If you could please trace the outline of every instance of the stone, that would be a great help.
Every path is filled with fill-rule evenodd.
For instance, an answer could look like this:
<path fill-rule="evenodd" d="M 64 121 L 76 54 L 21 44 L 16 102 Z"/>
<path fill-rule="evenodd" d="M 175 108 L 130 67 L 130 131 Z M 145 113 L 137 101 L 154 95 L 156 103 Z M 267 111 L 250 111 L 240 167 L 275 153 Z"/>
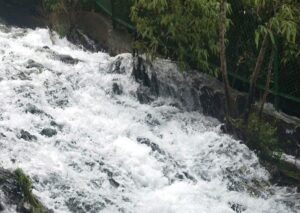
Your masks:
<path fill-rule="evenodd" d="M 27 131 L 23 130 L 21 130 L 20 133 L 21 134 L 17 137 L 20 139 L 22 139 L 26 141 L 36 141 L 37 139 L 38 138 L 34 135 L 33 135 Z"/>
<path fill-rule="evenodd" d="M 63 125 L 61 124 L 56 123 L 58 122 L 52 121 L 51 120 L 50 125 L 53 127 L 55 127 L 59 129 L 60 130 L 64 129 L 63 128 Z"/>
<path fill-rule="evenodd" d="M 116 180 L 111 177 L 110 176 L 109 181 L 110 183 L 113 187 L 118 188 L 120 185 Z"/>
<path fill-rule="evenodd" d="M 108 73 L 124 74 L 126 72 L 125 67 L 120 66 L 122 65 L 122 62 L 123 58 L 121 57 L 117 57 L 112 63 L 110 66 Z"/>
<path fill-rule="evenodd" d="M 153 102 L 155 98 L 151 93 L 151 92 L 149 88 L 143 86 L 139 86 L 136 93 L 138 101 L 142 104 L 148 104 L 152 102 L 152 100 Z"/>
<path fill-rule="evenodd" d="M 32 61 L 31 59 L 27 61 L 27 65 L 26 68 L 29 69 L 35 68 L 39 70 L 40 71 L 45 68 L 44 67 L 43 65 L 38 63 L 33 60 Z"/>
<path fill-rule="evenodd" d="M 0 202 L 0 212 L 4 211 L 5 209 L 4 205 Z"/>
<path fill-rule="evenodd" d="M 117 95 L 121 95 L 123 92 L 122 87 L 116 83 L 113 83 L 112 87 L 113 93 Z"/>
<path fill-rule="evenodd" d="M 52 137 L 56 135 L 57 133 L 58 132 L 54 129 L 50 128 L 46 128 L 44 129 L 39 133 L 42 135 L 48 137 Z"/>
<path fill-rule="evenodd" d="M 25 111 L 26 113 L 37 114 L 44 114 L 44 112 L 43 111 L 39 109 L 35 106 L 31 104 L 28 104 L 26 110 Z"/>
<path fill-rule="evenodd" d="M 94 52 L 95 52 L 99 49 L 98 48 L 95 42 L 87 35 L 80 30 L 78 29 L 74 29 L 67 35 L 67 39 L 74 44 L 82 47 L 83 49 L 88 50 Z"/>
<path fill-rule="evenodd" d="M 11 209 L 11 208 L 15 208 L 15 211 L 21 213 L 42 212 L 49 213 L 53 211 L 49 210 L 41 205 L 39 201 L 36 199 L 34 195 L 32 195 L 36 200 L 39 204 L 42 209 L 41 211 L 35 211 L 37 210 L 36 208 L 34 212 L 34 207 L 28 202 L 24 201 L 24 197 L 25 195 L 17 179 L 17 175 L 13 172 L 0 168 L 0 212 L 5 210 L 5 206 Z"/>
<path fill-rule="evenodd" d="M 56 57 L 55 58 L 63 62 L 64 63 L 73 65 L 77 64 L 80 60 L 72 58 L 72 57 L 68 55 L 58 54 L 54 56 Z"/>
<path fill-rule="evenodd" d="M 165 151 L 164 151 L 156 144 L 152 142 L 147 138 L 138 137 L 137 140 L 140 143 L 146 145 L 151 148 L 152 151 L 154 152 L 158 152 L 159 154 L 166 155 Z"/>
<path fill-rule="evenodd" d="M 230 206 L 232 210 L 233 210 L 237 213 L 241 213 L 247 210 L 248 209 L 244 206 L 240 204 L 236 203 L 229 203 Z"/>

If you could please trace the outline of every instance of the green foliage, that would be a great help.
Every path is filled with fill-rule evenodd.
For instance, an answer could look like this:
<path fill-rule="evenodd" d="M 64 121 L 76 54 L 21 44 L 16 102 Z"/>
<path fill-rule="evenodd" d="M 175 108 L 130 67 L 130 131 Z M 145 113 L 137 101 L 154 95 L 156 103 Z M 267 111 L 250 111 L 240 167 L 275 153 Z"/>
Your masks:
<path fill-rule="evenodd" d="M 216 0 L 206 1 L 208 0 L 192 0 L 188 1 L 180 0 L 136 0 L 132 8 L 131 15 L 132 20 L 136 27 L 138 35 L 138 41 L 135 47 L 149 54 L 152 58 L 156 56 L 168 57 L 179 62 L 179 64 L 189 64 L 203 71 L 216 74 L 216 65 L 212 63 L 213 56 L 217 55 L 219 51 L 218 42 L 219 12 L 219 2 Z"/>
<path fill-rule="evenodd" d="M 18 169 L 13 173 L 15 173 L 18 186 L 20 187 L 22 193 L 23 193 L 25 201 L 29 203 L 32 206 L 31 213 L 44 213 L 45 211 L 45 209 L 44 208 L 34 196 L 32 193 L 32 183 L 29 177 L 25 175 L 25 174 L 22 169 Z"/>
<path fill-rule="evenodd" d="M 247 135 L 248 133 L 248 139 L 247 144 L 248 142 L 249 146 L 257 150 L 262 157 L 266 159 L 277 158 L 275 159 L 280 159 L 281 153 L 281 149 L 279 148 L 279 144 L 276 133 L 277 129 L 272 125 L 262 120 L 254 113 L 250 115 L 246 129 Z M 276 156 L 273 155 L 276 153 Z"/>

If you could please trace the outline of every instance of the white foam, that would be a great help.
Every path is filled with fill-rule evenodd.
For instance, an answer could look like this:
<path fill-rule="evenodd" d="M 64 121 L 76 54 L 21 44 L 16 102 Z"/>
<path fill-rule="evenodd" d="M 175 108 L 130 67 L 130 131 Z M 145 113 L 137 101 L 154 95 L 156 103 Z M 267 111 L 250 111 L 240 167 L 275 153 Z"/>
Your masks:
<path fill-rule="evenodd" d="M 288 207 L 288 203 L 297 204 L 295 193 L 288 193 L 286 189 L 274 186 L 269 183 L 269 175 L 265 169 L 261 167 L 255 154 L 244 145 L 219 131 L 218 122 L 195 112 L 187 113 L 170 106 L 168 100 L 160 99 L 163 104 L 143 105 L 138 102 L 135 94 L 138 84 L 131 78 L 132 62 L 130 54 L 111 57 L 104 53 L 92 53 L 79 49 L 64 39 L 60 39 L 56 36 L 51 39 L 47 29 L 27 30 L 13 28 L 8 32 L 0 31 L 0 95 L 1 99 L 0 110 L 0 132 L 7 136 L 0 138 L 1 153 L 0 158 L 0 165 L 9 169 L 22 168 L 34 181 L 34 192 L 47 207 L 57 212 L 104 212 L 199 213 L 234 212 L 231 207 L 238 206 L 248 212 L 268 212 L 277 213 L 299 211 L 299 206 Z M 81 61 L 75 65 L 66 64 L 54 58 L 44 46 L 57 53 L 69 55 Z M 108 69 L 117 57 L 123 58 L 122 63 L 126 70 L 125 74 L 108 74 Z M 25 68 L 29 58 L 46 67 L 41 71 Z M 39 134 L 45 128 L 55 128 L 59 134 L 49 138 Z M 22 129 L 37 137 L 36 141 L 27 141 L 19 137 Z M 123 89 L 123 95 L 113 95 L 112 90 L 113 81 L 120 84 Z M 42 111 L 34 114 L 26 112 L 29 106 L 33 106 Z M 50 121 L 55 121 L 60 127 L 51 126 Z"/>

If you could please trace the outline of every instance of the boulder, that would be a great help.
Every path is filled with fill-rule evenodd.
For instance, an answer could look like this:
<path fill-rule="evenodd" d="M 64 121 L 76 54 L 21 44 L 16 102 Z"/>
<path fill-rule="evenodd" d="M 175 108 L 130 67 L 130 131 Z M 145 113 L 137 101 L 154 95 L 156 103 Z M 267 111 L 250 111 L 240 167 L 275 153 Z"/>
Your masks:
<path fill-rule="evenodd" d="M 32 190 L 31 185 L 31 180 L 19 169 L 14 172 L 0 168 L 0 211 L 24 213 L 32 213 L 30 212 L 45 213 L 52 212 L 44 207 L 32 193 L 31 190 Z"/>
<path fill-rule="evenodd" d="M 42 135 L 48 137 L 52 137 L 56 135 L 57 133 L 58 132 L 54 129 L 50 128 L 45 128 L 39 133 Z"/>

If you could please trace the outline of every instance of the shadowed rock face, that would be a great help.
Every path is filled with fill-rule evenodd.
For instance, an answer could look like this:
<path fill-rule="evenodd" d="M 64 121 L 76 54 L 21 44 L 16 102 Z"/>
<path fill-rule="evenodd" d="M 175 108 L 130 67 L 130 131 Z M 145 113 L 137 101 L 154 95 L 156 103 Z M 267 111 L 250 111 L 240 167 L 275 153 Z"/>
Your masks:
<path fill-rule="evenodd" d="M 187 71 L 181 72 L 174 63 L 164 60 L 158 60 L 151 64 L 141 58 L 137 58 L 133 75 L 136 80 L 141 83 L 141 86 L 139 92 L 144 91 L 143 97 L 148 96 L 148 100 L 151 100 L 151 98 L 161 96 L 174 98 L 182 109 L 189 111 L 201 111 L 203 114 L 213 116 L 223 122 L 225 115 L 225 94 L 223 90 L 223 86 L 221 82 L 203 73 L 195 71 Z M 235 105 L 235 116 L 241 115 L 246 102 L 246 95 L 237 91 L 233 91 L 232 95 Z"/>
<path fill-rule="evenodd" d="M 179 106 L 181 109 L 189 111 L 199 111 L 206 115 L 214 117 L 223 122 L 225 115 L 225 95 L 222 82 L 221 82 L 214 78 L 203 73 L 195 71 L 179 71 L 175 63 L 165 60 L 157 60 L 152 63 L 149 63 L 142 58 L 135 58 L 135 66 L 132 74 L 135 79 L 141 84 L 137 92 L 137 97 L 141 103 L 149 103 L 159 96 L 166 97 L 171 97 L 177 101 L 176 106 Z M 278 112 L 266 109 L 264 112 L 264 119 L 276 123 L 279 140 L 282 141 L 281 148 L 288 154 L 296 156 L 298 159 L 300 156 L 300 120 L 283 114 Z M 247 97 L 245 93 L 242 93 L 236 90 L 232 90 L 232 96 L 234 103 L 234 116 L 238 117 L 241 116 L 246 105 Z M 236 133 L 232 134 L 241 135 Z"/>

